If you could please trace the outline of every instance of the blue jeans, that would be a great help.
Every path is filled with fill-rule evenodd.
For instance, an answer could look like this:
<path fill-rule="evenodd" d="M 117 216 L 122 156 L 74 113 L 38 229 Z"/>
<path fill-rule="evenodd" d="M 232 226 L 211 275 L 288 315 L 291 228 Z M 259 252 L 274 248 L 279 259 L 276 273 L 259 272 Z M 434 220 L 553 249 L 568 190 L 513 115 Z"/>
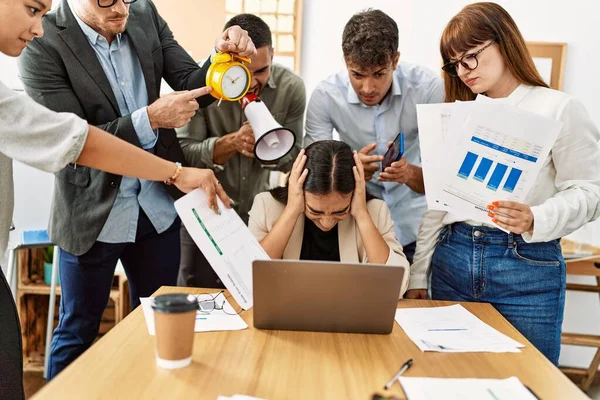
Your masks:
<path fill-rule="evenodd" d="M 53 378 L 86 350 L 90 347 L 97 335 L 102 316 L 108 302 L 117 260 L 121 260 L 129 281 L 132 309 L 140 304 L 139 297 L 147 297 L 164 285 L 176 286 L 180 255 L 180 242 L 179 238 L 180 222 L 178 218 L 165 232 L 158 234 L 144 212 L 140 209 L 135 243 L 110 243 L 96 242 L 88 252 L 80 256 L 76 256 L 61 249 L 59 269 L 61 284 L 60 314 L 58 325 L 54 332 L 50 352 L 48 379 Z"/>
<path fill-rule="evenodd" d="M 560 354 L 561 333 L 565 302 L 566 278 L 566 269 L 559 240 L 541 243 L 526 243 L 521 236 L 482 226 L 472 226 L 465 223 L 455 223 L 444 228 L 440 234 L 431 262 L 432 274 L 431 280 L 432 298 L 438 300 L 481 302 L 490 303 L 545 356 L 556 365 Z"/>

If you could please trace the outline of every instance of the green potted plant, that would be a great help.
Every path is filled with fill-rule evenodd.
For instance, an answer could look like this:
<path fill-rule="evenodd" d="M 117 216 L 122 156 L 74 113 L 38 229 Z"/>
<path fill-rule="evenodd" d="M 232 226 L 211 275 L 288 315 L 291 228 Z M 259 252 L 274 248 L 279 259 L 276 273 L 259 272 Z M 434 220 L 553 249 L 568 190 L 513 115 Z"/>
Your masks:
<path fill-rule="evenodd" d="M 51 282 L 52 268 L 54 252 L 54 246 L 49 246 L 44 249 L 44 283 L 50 286 Z M 57 273 L 57 284 L 60 284 L 60 278 Z"/>

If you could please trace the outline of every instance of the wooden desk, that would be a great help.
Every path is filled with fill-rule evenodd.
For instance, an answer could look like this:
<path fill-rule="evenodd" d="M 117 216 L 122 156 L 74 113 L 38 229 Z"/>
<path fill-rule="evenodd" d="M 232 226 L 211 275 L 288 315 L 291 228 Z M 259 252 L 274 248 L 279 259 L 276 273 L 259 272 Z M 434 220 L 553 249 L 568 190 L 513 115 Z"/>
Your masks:
<path fill-rule="evenodd" d="M 487 323 L 526 345 L 521 353 L 494 354 L 490 353 L 422 353 L 395 323 L 391 335 L 340 334 L 309 332 L 257 330 L 253 328 L 252 310 L 241 314 L 250 327 L 244 331 L 196 333 L 193 360 L 191 367 L 173 371 L 159 369 L 155 363 L 155 338 L 149 335 L 142 311 L 139 307 L 34 396 L 34 400 L 55 399 L 216 399 L 218 395 L 246 394 L 271 400 L 294 399 L 352 399 L 369 400 L 374 392 L 384 393 L 383 386 L 406 359 L 413 358 L 414 363 L 405 376 L 505 378 L 516 375 L 542 399 L 588 399 L 579 389 L 548 361 L 494 309 L 489 304 L 463 303 L 465 307 Z M 398 307 L 426 307 L 448 305 L 450 302 L 401 300 Z M 178 292 L 202 293 L 208 290 L 164 287 L 156 293 Z M 400 386 L 396 383 L 391 392 L 402 397 Z"/>

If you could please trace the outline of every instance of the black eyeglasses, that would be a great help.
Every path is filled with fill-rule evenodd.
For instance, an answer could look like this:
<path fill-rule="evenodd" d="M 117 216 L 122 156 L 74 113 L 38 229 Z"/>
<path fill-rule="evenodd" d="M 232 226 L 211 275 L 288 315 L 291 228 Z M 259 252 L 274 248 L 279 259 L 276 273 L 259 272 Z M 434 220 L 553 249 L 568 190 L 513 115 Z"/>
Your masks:
<path fill-rule="evenodd" d="M 466 69 L 470 71 L 475 70 L 478 66 L 478 61 L 477 56 L 490 46 L 495 42 L 493 39 L 492 41 L 474 53 L 465 55 L 460 59 L 456 61 L 445 64 L 442 68 L 445 72 L 454 77 L 458 76 L 458 64 L 462 65 Z"/>
<path fill-rule="evenodd" d="M 215 294 L 206 293 L 197 295 L 196 297 L 198 301 L 198 311 L 201 313 L 208 314 L 216 310 L 220 310 L 229 315 L 239 315 L 243 310 L 231 296 L 225 296 L 224 291 L 220 291 Z"/>
<path fill-rule="evenodd" d="M 108 8 L 113 6 L 119 0 L 97 0 L 98 4 L 99 7 L 104 8 Z M 122 0 L 124 4 L 130 4 L 135 2 L 138 0 Z"/>

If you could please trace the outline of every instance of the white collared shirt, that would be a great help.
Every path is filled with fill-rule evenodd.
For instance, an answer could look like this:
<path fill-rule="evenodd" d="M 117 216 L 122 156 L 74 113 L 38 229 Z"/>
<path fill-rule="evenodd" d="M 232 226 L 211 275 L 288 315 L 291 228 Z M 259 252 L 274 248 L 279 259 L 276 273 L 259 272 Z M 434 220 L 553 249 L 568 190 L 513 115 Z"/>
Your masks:
<path fill-rule="evenodd" d="M 528 242 L 545 242 L 560 238 L 573 232 L 587 223 L 600 217 L 600 133 L 582 104 L 575 98 L 565 93 L 546 88 L 521 85 L 504 100 L 508 103 L 525 110 L 563 122 L 562 129 L 525 202 L 530 205 L 534 218 L 533 234 L 523 233 L 523 239 Z M 456 215 L 440 211 L 426 211 L 419 229 L 416 252 L 411 270 L 410 289 L 426 288 L 428 271 L 439 234 L 444 226 L 457 222 L 465 222 L 475 226 L 482 223 L 463 219 Z"/>

